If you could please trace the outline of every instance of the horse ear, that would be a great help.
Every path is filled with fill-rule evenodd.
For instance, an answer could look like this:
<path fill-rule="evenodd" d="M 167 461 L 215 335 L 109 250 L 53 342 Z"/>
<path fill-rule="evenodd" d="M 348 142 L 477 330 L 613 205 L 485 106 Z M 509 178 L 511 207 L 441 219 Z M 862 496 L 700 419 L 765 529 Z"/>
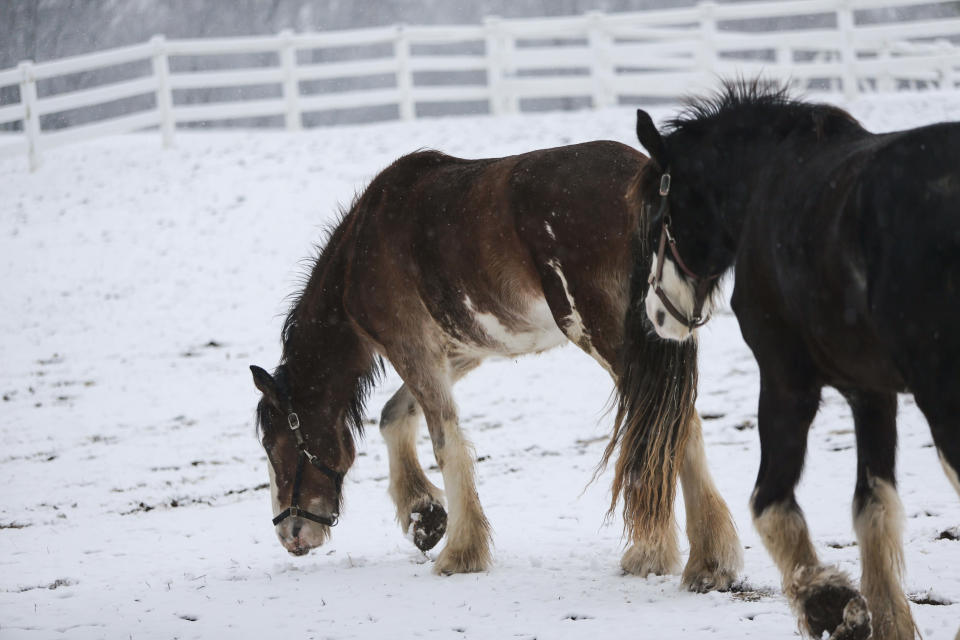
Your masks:
<path fill-rule="evenodd" d="M 281 395 L 279 387 L 273 377 L 265 370 L 255 365 L 251 365 L 250 369 L 252 373 L 255 386 L 263 395 L 265 399 L 275 407 L 279 409 L 282 403 L 280 401 Z"/>
<path fill-rule="evenodd" d="M 662 170 L 666 169 L 668 165 L 666 147 L 662 136 L 648 113 L 641 109 L 637 109 L 637 116 L 636 131 L 639 142 L 650 154 L 652 159 L 659 165 Z"/>

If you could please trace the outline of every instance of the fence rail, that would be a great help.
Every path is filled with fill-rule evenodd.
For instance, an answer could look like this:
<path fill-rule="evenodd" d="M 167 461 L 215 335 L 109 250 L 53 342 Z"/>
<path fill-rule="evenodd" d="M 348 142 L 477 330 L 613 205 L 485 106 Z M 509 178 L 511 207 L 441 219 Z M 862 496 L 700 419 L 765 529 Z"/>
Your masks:
<path fill-rule="evenodd" d="M 960 91 L 960 16 L 904 21 L 896 10 L 914 6 L 956 8 L 957 3 L 926 0 L 786 0 L 721 4 L 709 1 L 685 8 L 610 14 L 593 12 L 578 16 L 511 20 L 489 17 L 480 25 L 402 26 L 297 34 L 287 31 L 271 36 L 207 39 L 168 39 L 157 35 L 147 43 L 42 63 L 22 62 L 16 69 L 0 70 L 0 88 L 15 86 L 19 97 L 0 106 L 0 124 L 20 130 L 0 137 L 0 156 L 26 154 L 32 169 L 37 167 L 44 152 L 60 145 L 111 134 L 157 127 L 166 146 L 172 144 L 177 124 L 278 116 L 289 130 L 298 130 L 308 114 L 376 107 L 389 109 L 385 117 L 411 119 L 422 115 L 429 105 L 446 105 L 449 113 L 466 102 L 495 114 L 523 111 L 537 101 L 600 107 L 655 98 L 672 98 L 713 87 L 717 76 L 764 76 L 792 83 L 809 92 L 841 92 L 848 99 L 860 94 L 908 89 Z M 135 77 L 66 92 L 38 91 L 38 85 L 64 76 L 137 63 L 144 71 Z M 83 124 L 57 128 L 43 122 L 42 118 L 73 110 L 96 112 L 120 100 L 134 105 L 118 114 Z M 787 17 L 807 17 L 814 28 L 773 29 L 759 23 Z M 240 68 L 195 70 L 199 61 L 240 56 Z M 193 91 L 236 90 L 231 99 L 190 100 L 184 96 Z M 252 86 L 268 92 L 249 99 L 236 98 Z M 446 85 L 423 81 L 430 74 L 446 76 Z"/>

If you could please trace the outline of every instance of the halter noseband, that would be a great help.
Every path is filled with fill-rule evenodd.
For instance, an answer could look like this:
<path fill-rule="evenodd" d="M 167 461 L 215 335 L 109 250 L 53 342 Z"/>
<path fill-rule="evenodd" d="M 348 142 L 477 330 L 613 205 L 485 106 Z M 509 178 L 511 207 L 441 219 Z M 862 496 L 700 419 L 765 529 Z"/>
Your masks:
<path fill-rule="evenodd" d="M 659 192 L 661 197 L 658 214 L 662 221 L 657 256 L 657 268 L 655 273 L 650 276 L 649 283 L 667 311 L 676 319 L 691 330 L 706 324 L 710 317 L 702 317 L 702 310 L 712 281 L 718 278 L 722 274 L 717 274 L 706 277 L 700 277 L 688 267 L 679 254 L 676 241 L 669 229 L 670 217 L 668 210 L 668 199 L 671 183 L 671 175 L 668 167 L 661 177 Z M 668 243 L 672 256 L 679 267 L 695 284 L 694 307 L 692 317 L 688 318 L 669 300 L 661 285 L 664 266 L 665 251 Z"/>
<path fill-rule="evenodd" d="M 303 509 L 299 505 L 300 489 L 304 466 L 304 461 L 308 461 L 312 466 L 330 478 L 334 483 L 338 496 L 342 490 L 343 474 L 327 466 L 306 448 L 306 442 L 300 430 L 300 423 L 298 415 L 291 410 L 287 417 L 288 425 L 295 435 L 299 454 L 292 495 L 291 505 L 272 519 L 274 527 L 289 517 L 299 517 L 331 527 L 337 525 L 339 514 L 335 513 L 328 515 L 317 515 Z"/>

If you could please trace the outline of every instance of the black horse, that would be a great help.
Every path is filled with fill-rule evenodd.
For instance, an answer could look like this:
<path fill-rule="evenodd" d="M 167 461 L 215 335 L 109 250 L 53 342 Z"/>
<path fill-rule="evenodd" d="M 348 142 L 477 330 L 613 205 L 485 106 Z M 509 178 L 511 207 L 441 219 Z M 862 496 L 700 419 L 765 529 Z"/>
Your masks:
<path fill-rule="evenodd" d="M 661 337 L 683 340 L 708 317 L 719 275 L 736 266 L 732 307 L 760 368 L 759 430 L 762 452 L 758 477 L 751 501 L 755 525 L 782 573 L 785 592 L 806 631 L 818 639 L 825 630 L 834 638 L 866 638 L 872 629 L 874 639 L 913 638 L 915 628 L 902 587 L 902 508 L 895 489 L 896 393 L 911 391 L 930 426 L 944 469 L 957 490 L 960 465 L 960 171 L 960 123 L 946 123 L 887 134 L 872 134 L 841 108 L 792 100 L 782 88 L 731 82 L 715 97 L 695 101 L 660 134 L 646 113 L 638 111 L 637 135 L 661 170 L 639 173 L 632 195 L 655 209 L 647 236 L 661 247 L 653 261 L 646 311 Z M 804 463 L 807 435 L 825 385 L 836 387 L 850 403 L 855 421 L 858 459 L 853 515 L 862 561 L 861 597 L 844 574 L 819 562 L 793 491 Z"/>

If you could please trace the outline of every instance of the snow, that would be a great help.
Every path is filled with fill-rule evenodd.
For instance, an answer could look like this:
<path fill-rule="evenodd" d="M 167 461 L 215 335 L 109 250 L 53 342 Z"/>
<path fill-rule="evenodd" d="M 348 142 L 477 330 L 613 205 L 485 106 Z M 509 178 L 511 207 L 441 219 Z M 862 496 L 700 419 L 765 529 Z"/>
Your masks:
<path fill-rule="evenodd" d="M 254 435 L 253 410 L 258 398 L 247 365 L 275 366 L 283 314 L 324 226 L 378 170 L 402 153 L 426 146 L 467 157 L 497 156 L 602 137 L 634 144 L 632 109 L 430 120 L 287 133 L 271 131 L 179 132 L 175 149 L 162 150 L 156 133 L 117 137 L 52 151 L 36 174 L 27 172 L 22 157 L 0 160 L 0 360 L 0 484 L 0 638 L 147 638 L 276 637 L 317 638 L 783 638 L 798 632 L 779 587 L 779 577 L 753 529 L 747 505 L 759 459 L 756 425 L 757 369 L 729 312 L 720 312 L 702 331 L 700 403 L 712 473 L 733 511 L 745 549 L 745 593 L 690 594 L 680 589 L 678 576 L 639 578 L 620 575 L 621 520 L 604 521 L 611 473 L 589 484 L 611 424 L 609 377 L 594 360 L 570 345 L 536 357 L 487 362 L 456 388 L 464 428 L 477 446 L 479 495 L 495 530 L 495 565 L 489 573 L 436 577 L 429 558 L 416 550 L 396 524 L 387 491 L 387 454 L 373 421 L 345 485 L 346 509 L 330 543 L 300 559 L 286 554 L 273 533 L 265 456 Z M 925 639 L 954 638 L 960 618 L 960 542 L 939 535 L 960 523 L 960 503 L 940 468 L 927 426 L 907 395 L 900 410 L 900 487 L 906 513 L 906 590 L 924 604 L 910 605 Z M 849 509 L 856 468 L 850 413 L 838 394 L 829 392 L 811 434 L 807 467 L 798 494 L 822 558 L 857 576 L 859 565 Z M 887 130 L 960 117 L 957 99 L 900 95 L 847 105 L 873 129 Z M 400 382 L 391 372 L 367 405 L 371 421 Z M 434 463 L 424 427 L 419 448 L 425 466 Z"/>

